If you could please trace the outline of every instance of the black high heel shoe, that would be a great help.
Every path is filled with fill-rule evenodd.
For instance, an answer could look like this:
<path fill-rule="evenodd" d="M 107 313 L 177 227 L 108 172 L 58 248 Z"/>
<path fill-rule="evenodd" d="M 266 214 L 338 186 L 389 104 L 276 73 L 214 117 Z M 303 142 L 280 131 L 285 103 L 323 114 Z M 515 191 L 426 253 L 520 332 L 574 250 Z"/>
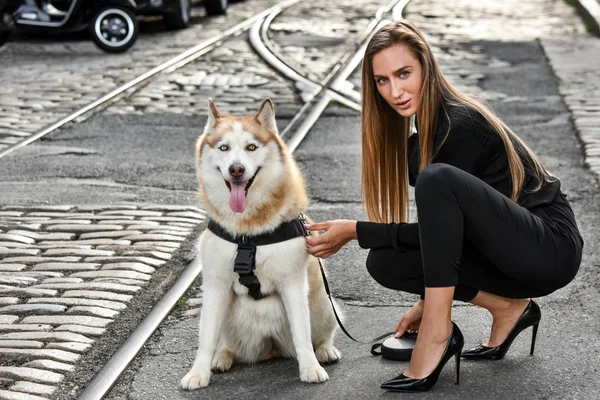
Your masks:
<path fill-rule="evenodd" d="M 501 345 L 494 347 L 479 345 L 462 353 L 461 357 L 468 359 L 499 360 L 505 356 L 513 341 L 521 331 L 533 325 L 532 334 L 532 338 L 530 355 L 533 355 L 538 327 L 541 319 L 541 311 L 538 305 L 531 299 L 530 302 L 522 314 L 516 322 L 509 334 Z"/>
<path fill-rule="evenodd" d="M 393 379 L 383 383 L 380 388 L 396 392 L 419 392 L 426 391 L 433 387 L 437 381 L 441 371 L 449 359 L 455 355 L 456 368 L 455 369 L 455 384 L 459 384 L 460 358 L 460 354 L 464 344 L 464 339 L 460 330 L 456 324 L 452 321 L 452 331 L 448 340 L 447 346 L 438 364 L 434 370 L 429 376 L 422 378 L 411 378 L 402 374 Z"/>

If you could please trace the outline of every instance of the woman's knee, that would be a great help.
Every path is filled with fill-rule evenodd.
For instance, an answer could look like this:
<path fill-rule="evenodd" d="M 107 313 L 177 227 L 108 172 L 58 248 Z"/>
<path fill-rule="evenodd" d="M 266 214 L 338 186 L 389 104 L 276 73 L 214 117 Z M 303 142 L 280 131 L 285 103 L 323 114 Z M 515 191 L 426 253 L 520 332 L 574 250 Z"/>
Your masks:
<path fill-rule="evenodd" d="M 433 163 L 420 171 L 415 184 L 415 200 L 419 201 L 424 198 L 430 198 L 432 194 L 437 194 L 442 191 L 450 189 L 453 183 L 458 177 L 457 168 L 448 164 L 442 163 Z"/>
<path fill-rule="evenodd" d="M 379 249 L 370 249 L 366 262 L 366 266 L 367 270 L 373 279 L 380 284 L 385 286 L 384 282 L 389 282 L 389 271 L 386 269 L 389 268 L 389 261 L 384 255 L 385 250 Z"/>

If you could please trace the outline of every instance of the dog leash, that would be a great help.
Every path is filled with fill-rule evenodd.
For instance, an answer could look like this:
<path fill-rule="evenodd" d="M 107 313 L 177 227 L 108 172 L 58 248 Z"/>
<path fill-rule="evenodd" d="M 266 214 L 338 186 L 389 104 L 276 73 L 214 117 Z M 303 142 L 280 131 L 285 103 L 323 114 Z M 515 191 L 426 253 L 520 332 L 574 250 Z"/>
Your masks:
<path fill-rule="evenodd" d="M 365 342 L 360 340 L 355 339 L 346 329 L 343 324 L 336 310 L 330 290 L 327 278 L 320 258 L 317 257 L 319 264 L 322 277 L 324 284 L 325 289 L 332 307 L 335 316 L 338 324 L 347 337 L 355 342 L 363 344 L 370 344 L 381 340 L 395 333 L 394 331 L 385 333 L 370 340 Z M 382 343 L 377 343 L 371 346 L 371 353 L 374 355 L 379 355 L 382 353 L 376 350 L 381 347 Z"/>

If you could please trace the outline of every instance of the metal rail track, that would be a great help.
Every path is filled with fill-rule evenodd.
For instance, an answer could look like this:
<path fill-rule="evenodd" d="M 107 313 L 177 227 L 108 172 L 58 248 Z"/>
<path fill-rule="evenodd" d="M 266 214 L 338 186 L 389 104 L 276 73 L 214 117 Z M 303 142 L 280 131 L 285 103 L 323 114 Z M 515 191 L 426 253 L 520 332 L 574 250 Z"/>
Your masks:
<path fill-rule="evenodd" d="M 283 57 L 275 51 L 267 36 L 269 25 L 283 10 L 297 3 L 300 0 L 291 0 L 272 7 L 249 20 L 229 30 L 222 35 L 203 43 L 136 79 L 134 85 L 127 84 L 104 97 L 109 101 L 124 91 L 160 72 L 176 69 L 210 51 L 228 36 L 236 34 L 253 26 L 250 35 L 252 45 L 263 59 L 285 76 L 305 86 L 307 97 L 304 104 L 296 115 L 281 132 L 281 137 L 286 136 L 286 145 L 291 153 L 297 148 L 327 106 L 332 101 L 337 101 L 356 110 L 360 110 L 359 99 L 357 93 L 344 93 L 343 84 L 361 61 L 368 39 L 380 26 L 387 22 L 383 17 L 391 12 L 393 20 L 401 18 L 402 10 L 410 0 L 393 0 L 386 6 L 379 9 L 374 19 L 357 42 L 357 49 L 347 53 L 337 62 L 327 76 L 319 83 L 308 78 L 304 72 L 299 71 L 282 61 Z M 104 398 L 174 306 L 200 273 L 202 268 L 200 264 L 191 263 L 146 317 L 97 374 L 78 398 L 80 400 L 94 400 Z M 64 118 L 62 125 L 54 124 L 48 133 L 92 109 L 91 104 L 89 109 L 68 120 Z M 40 136 L 20 146 L 21 147 L 44 135 Z"/>

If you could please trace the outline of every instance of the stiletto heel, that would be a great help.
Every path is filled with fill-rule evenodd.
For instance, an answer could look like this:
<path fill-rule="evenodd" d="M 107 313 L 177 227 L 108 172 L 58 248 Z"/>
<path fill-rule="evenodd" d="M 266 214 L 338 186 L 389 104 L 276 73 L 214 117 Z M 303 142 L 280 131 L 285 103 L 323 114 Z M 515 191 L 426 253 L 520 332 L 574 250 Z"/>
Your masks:
<path fill-rule="evenodd" d="M 539 323 L 534 325 L 533 324 L 532 335 L 532 339 L 531 346 L 530 355 L 533 355 L 535 346 L 537 331 L 538 331 Z"/>
<path fill-rule="evenodd" d="M 501 345 L 494 347 L 479 345 L 462 353 L 461 357 L 468 359 L 498 360 L 503 358 L 507 352 L 515 338 L 525 329 L 533 325 L 532 341 L 530 354 L 533 355 L 538 326 L 541 319 L 541 311 L 538 305 L 531 299 L 528 305 L 513 327 L 505 340 Z"/>
<path fill-rule="evenodd" d="M 446 348 L 438 364 L 431 374 L 423 378 L 414 378 L 408 377 L 402 374 L 393 379 L 383 383 L 380 388 L 396 392 L 419 392 L 426 391 L 433 387 L 437 381 L 442 369 L 449 359 L 454 355 L 456 360 L 455 379 L 455 385 L 459 382 L 460 356 L 464 343 L 464 338 L 458 326 L 453 321 L 452 330 Z"/>
<path fill-rule="evenodd" d="M 455 384 L 457 385 L 459 384 L 460 368 L 460 359 L 461 359 L 460 355 L 460 351 L 455 354 Z"/>

